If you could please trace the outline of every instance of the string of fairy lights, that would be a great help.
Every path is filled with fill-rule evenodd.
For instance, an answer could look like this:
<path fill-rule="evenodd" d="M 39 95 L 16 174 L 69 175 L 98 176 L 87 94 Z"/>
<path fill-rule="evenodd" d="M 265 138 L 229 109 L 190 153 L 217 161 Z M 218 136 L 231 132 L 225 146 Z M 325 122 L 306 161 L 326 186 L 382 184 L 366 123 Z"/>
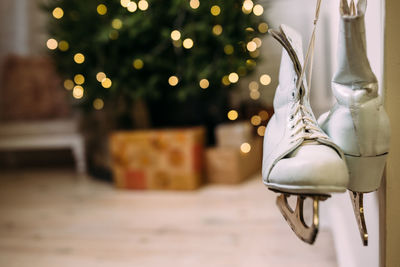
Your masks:
<path fill-rule="evenodd" d="M 64 88 L 72 92 L 72 96 L 76 99 L 80 99 L 84 97 L 85 91 L 84 87 L 85 79 L 84 75 L 78 73 L 71 79 L 64 80 Z M 267 87 L 271 82 L 271 77 L 267 74 L 263 74 L 259 77 L 259 81 L 250 81 L 248 85 L 249 91 L 249 97 L 253 100 L 258 100 L 260 97 L 260 84 Z M 173 29 L 170 34 L 172 44 L 176 47 L 182 47 L 189 50 L 196 46 L 193 39 L 188 37 L 183 39 L 183 33 L 178 29 Z M 144 0 L 140 0 L 136 2 L 131 0 L 120 0 L 121 6 L 131 13 L 148 10 L 150 7 L 148 1 Z M 256 17 L 264 14 L 264 8 L 260 4 L 256 4 L 251 0 L 244 0 L 242 6 L 242 13 L 249 14 L 253 13 Z M 256 126 L 258 135 L 263 136 L 265 131 L 265 126 L 261 125 L 263 121 L 268 120 L 269 114 L 264 110 L 253 116 L 250 121 L 252 125 Z M 239 68 L 236 72 L 232 72 L 223 76 L 221 80 L 222 85 L 227 86 L 238 83 L 241 76 L 247 73 L 245 68 Z M 261 38 L 255 37 L 245 45 L 251 57 L 256 59 L 260 54 L 260 49 L 262 42 Z M 65 40 L 58 41 L 53 38 L 49 38 L 46 44 L 48 49 L 53 50 L 59 49 L 64 52 L 69 50 L 70 44 Z M 120 19 L 116 18 L 111 21 L 112 30 L 109 34 L 110 40 L 117 40 L 119 35 L 118 31 L 123 27 L 123 23 Z M 112 80 L 103 72 L 96 73 L 96 79 L 104 89 L 109 89 L 112 85 Z M 64 15 L 64 10 L 60 7 L 55 7 L 52 12 L 53 17 L 58 20 L 62 19 Z M 145 63 L 139 57 L 132 60 L 132 65 L 135 70 L 139 70 L 143 68 Z M 97 6 L 95 11 L 100 16 L 106 15 L 108 10 L 106 4 L 102 3 Z M 85 55 L 79 52 L 73 55 L 73 61 L 77 64 L 84 64 L 85 60 Z M 174 74 L 168 78 L 168 84 L 173 87 L 178 85 L 180 81 L 178 75 Z M 216 17 L 220 15 L 222 11 L 220 6 L 214 4 L 210 9 L 210 14 Z M 211 28 L 212 33 L 217 36 L 223 34 L 223 27 L 217 23 Z M 101 110 L 104 106 L 104 101 L 100 98 L 96 98 L 93 102 L 94 109 Z M 205 77 L 199 80 L 199 87 L 204 90 L 210 86 L 210 81 Z M 237 120 L 239 116 L 237 110 L 230 110 L 227 114 L 228 119 L 232 121 Z M 261 33 L 266 33 L 268 30 L 268 24 L 262 21 L 256 29 Z M 233 45 L 228 44 L 224 46 L 224 54 L 229 55 L 234 54 L 234 49 Z M 189 4 L 192 9 L 197 9 L 201 4 L 199 0 L 190 0 Z M 242 153 L 248 153 L 252 147 L 248 143 L 244 143 L 241 148 Z M 254 67 L 257 63 L 252 59 L 247 59 L 245 64 L 249 67 Z M 254 31 L 255 29 L 248 27 L 246 31 Z"/>

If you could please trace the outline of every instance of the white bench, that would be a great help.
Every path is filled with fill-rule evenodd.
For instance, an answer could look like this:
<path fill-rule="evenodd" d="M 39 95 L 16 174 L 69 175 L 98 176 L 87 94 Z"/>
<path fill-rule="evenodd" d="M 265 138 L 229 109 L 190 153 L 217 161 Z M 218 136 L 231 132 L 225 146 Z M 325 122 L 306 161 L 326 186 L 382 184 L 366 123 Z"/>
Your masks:
<path fill-rule="evenodd" d="M 9 151 L 16 150 L 51 150 L 67 148 L 71 148 L 76 164 L 76 169 L 79 174 L 86 174 L 86 164 L 84 140 L 83 136 L 79 133 L 77 120 L 73 119 L 59 119 L 57 120 L 26 122 L 0 122 L 0 150 L 5 150 Z"/>

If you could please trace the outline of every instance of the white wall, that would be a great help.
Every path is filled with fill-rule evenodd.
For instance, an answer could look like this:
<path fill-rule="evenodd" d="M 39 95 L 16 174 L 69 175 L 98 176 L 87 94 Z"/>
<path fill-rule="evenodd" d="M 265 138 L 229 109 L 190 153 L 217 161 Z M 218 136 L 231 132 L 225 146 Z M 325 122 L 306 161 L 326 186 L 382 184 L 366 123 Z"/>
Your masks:
<path fill-rule="evenodd" d="M 28 30 L 27 26 L 28 24 L 27 19 L 28 7 L 27 9 L 28 4 L 27 0 L 13 0 L 15 1 L 7 0 L 0 1 L 0 22 L 2 26 L 0 29 L 0 50 L 1 56 L 8 52 L 12 52 L 17 53 L 24 54 L 28 53 Z"/>
<path fill-rule="evenodd" d="M 0 68 L 0 80 L 3 70 L 3 62 L 5 57 L 8 53 L 12 53 L 25 54 L 28 52 L 27 43 L 27 36 L 26 21 L 27 15 L 26 17 L 27 8 L 25 7 L 27 3 L 26 0 L 17 0 L 13 1 L 9 0 L 2 0 L 0 3 Z"/>
<path fill-rule="evenodd" d="M 2 73 L 3 60 L 7 54 L 32 55 L 43 53 L 45 50 L 46 34 L 45 23 L 45 16 L 38 8 L 40 0 L 0 0 L 0 73 Z"/>
<path fill-rule="evenodd" d="M 0 0 L 0 26 L 0 54 L 4 55 L 6 53 L 15 53 L 24 55 L 29 54 L 36 54 L 45 51 L 46 32 L 45 25 L 45 15 L 39 8 L 39 3 L 44 1 L 42 0 Z"/>

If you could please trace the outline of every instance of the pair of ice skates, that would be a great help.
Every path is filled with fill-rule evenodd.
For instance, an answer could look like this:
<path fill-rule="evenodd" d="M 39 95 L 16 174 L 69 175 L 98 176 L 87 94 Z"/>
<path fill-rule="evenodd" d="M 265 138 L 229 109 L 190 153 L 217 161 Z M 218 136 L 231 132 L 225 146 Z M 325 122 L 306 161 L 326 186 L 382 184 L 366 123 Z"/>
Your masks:
<path fill-rule="evenodd" d="M 363 194 L 377 190 L 379 187 L 389 147 L 389 121 L 378 92 L 377 80 L 371 69 L 366 53 L 364 17 L 366 6 L 366 0 L 359 0 L 356 7 L 353 0 L 349 7 L 347 0 L 340 0 L 340 14 L 341 12 L 338 51 L 338 68 L 332 80 L 332 90 L 337 102 L 332 109 L 316 120 L 309 103 L 309 89 L 303 74 L 304 62 L 300 35 L 288 26 L 282 25 L 278 31 L 269 31 L 283 46 L 278 86 L 273 103 L 275 112 L 270 121 L 265 132 L 263 162 L 263 180 L 269 189 L 281 193 L 277 200 L 277 204 L 286 220 L 300 239 L 311 244 L 315 241 L 319 225 L 318 211 L 319 201 L 328 199 L 331 193 L 339 193 L 349 190 L 363 243 L 367 246 L 368 236 L 364 219 Z M 313 198 L 313 214 L 312 225 L 308 226 L 304 221 L 303 212 L 304 200 L 308 197 Z M 290 195 L 297 195 L 297 205 L 294 211 L 290 208 L 287 199 Z"/>

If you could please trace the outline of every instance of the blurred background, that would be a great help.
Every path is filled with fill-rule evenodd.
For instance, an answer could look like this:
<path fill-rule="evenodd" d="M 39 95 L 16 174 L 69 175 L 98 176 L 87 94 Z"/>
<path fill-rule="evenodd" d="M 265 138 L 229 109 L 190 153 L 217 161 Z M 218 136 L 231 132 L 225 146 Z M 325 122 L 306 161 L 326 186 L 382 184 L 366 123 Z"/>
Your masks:
<path fill-rule="evenodd" d="M 0 7 L 0 266 L 306 266 L 379 266 L 379 240 L 378 203 L 376 194 L 367 195 L 370 246 L 362 248 L 348 195 L 335 196 L 321 204 L 321 230 L 315 245 L 311 247 L 297 239 L 275 206 L 275 194 L 264 187 L 261 180 L 262 140 L 267 122 L 273 112 L 272 103 L 278 77 L 281 47 L 266 31 L 285 23 L 301 32 L 305 48 L 310 37 L 316 0 L 234 0 L 230 1 L 182 0 L 86 0 L 2 0 Z M 339 1 L 323 1 L 317 37 L 311 102 L 316 116 L 329 109 L 333 102 L 330 90 L 330 80 L 335 64 Z M 366 19 L 369 59 L 378 79 L 382 82 L 383 54 L 383 4 L 370 1 Z"/>

